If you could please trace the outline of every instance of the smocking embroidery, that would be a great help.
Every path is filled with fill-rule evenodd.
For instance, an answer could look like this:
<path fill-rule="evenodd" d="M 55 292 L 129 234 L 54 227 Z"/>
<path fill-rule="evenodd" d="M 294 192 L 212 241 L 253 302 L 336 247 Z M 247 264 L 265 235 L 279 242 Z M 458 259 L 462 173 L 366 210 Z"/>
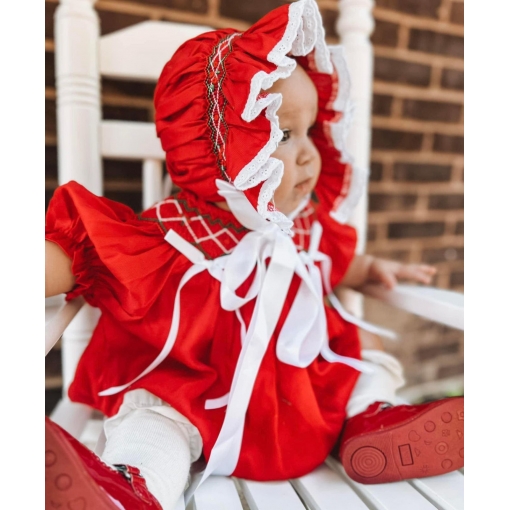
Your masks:
<path fill-rule="evenodd" d="M 226 143 L 228 131 L 228 126 L 225 120 L 224 115 L 225 109 L 228 104 L 222 90 L 223 83 L 225 79 L 226 75 L 225 61 L 232 51 L 232 41 L 236 36 L 240 36 L 240 33 L 234 33 L 224 38 L 214 47 L 212 52 L 208 59 L 206 70 L 206 78 L 205 82 L 209 106 L 207 112 L 208 116 L 207 120 L 211 133 L 211 140 L 218 167 L 224 179 L 230 182 L 229 178 L 226 171 Z"/>

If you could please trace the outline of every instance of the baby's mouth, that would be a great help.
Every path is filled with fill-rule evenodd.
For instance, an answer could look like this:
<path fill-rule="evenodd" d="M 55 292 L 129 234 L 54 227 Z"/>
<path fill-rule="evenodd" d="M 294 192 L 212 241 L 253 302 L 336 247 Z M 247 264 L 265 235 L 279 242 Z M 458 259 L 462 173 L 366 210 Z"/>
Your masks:
<path fill-rule="evenodd" d="M 307 193 L 311 191 L 311 188 L 313 179 L 309 178 L 297 184 L 294 188 L 298 191 L 303 193 Z"/>

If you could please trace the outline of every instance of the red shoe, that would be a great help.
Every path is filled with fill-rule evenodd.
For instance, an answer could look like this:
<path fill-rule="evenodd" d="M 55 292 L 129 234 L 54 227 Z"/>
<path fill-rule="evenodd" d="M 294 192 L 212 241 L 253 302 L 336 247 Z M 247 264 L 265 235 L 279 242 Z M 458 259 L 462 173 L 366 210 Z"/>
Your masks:
<path fill-rule="evenodd" d="M 374 403 L 363 412 L 347 420 L 341 436 L 339 458 L 350 478 L 363 484 L 376 484 L 439 475 L 459 469 L 464 466 L 464 397 L 454 397 L 419 405 L 401 405 L 393 407 L 380 402 Z"/>
<path fill-rule="evenodd" d="M 128 466 L 118 466 L 114 470 L 102 462 L 98 457 L 51 420 L 46 417 L 46 449 L 45 454 L 46 476 L 46 509 L 69 509 L 118 510 L 122 507 L 126 510 L 163 510 L 160 505 L 147 489 L 145 482 L 138 469 Z M 115 504 L 112 498 L 122 505 Z"/>

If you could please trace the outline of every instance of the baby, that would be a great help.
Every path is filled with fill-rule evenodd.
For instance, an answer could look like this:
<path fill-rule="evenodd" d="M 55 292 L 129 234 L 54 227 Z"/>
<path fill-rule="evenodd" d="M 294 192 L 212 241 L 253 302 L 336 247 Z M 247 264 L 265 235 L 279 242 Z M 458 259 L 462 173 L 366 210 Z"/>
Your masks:
<path fill-rule="evenodd" d="M 375 327 L 355 320 L 344 311 L 335 294 L 340 286 L 356 288 L 370 281 L 392 287 L 402 278 L 428 284 L 435 270 L 430 266 L 403 264 L 354 253 L 357 234 L 345 222 L 361 193 L 366 175 L 352 167 L 343 147 L 348 83 L 340 48 L 327 49 L 317 5 L 311 0 L 301 0 L 274 10 L 243 34 L 230 29 L 210 32 L 185 43 L 164 68 L 155 93 L 157 131 L 167 155 L 167 167 L 180 191 L 137 216 L 126 206 L 95 196 L 73 181 L 57 189 L 47 214 L 46 295 L 66 292 L 69 299 L 79 295 L 102 310 L 100 321 L 80 361 L 69 397 L 100 410 L 108 417 L 105 423 L 106 447 L 96 456 L 47 419 L 47 505 L 62 505 L 82 497 L 90 508 L 174 508 L 188 484 L 191 464 L 203 456 L 207 462 L 201 481 L 214 473 L 258 480 L 277 480 L 300 477 L 320 465 L 330 453 L 339 457 L 350 477 L 362 483 L 380 483 L 448 472 L 463 466 L 463 443 L 455 431 L 463 428 L 463 398 L 447 399 L 418 406 L 397 405 L 396 390 L 404 384 L 400 363 L 384 352 Z M 75 482 L 69 491 L 60 491 L 55 482 L 57 473 L 67 473 Z"/>

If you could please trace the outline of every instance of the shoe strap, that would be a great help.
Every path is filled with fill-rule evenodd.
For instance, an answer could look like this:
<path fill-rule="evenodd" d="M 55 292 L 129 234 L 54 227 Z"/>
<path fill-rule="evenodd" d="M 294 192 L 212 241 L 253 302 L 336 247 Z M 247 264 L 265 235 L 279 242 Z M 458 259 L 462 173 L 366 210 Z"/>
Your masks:
<path fill-rule="evenodd" d="M 141 474 L 138 468 L 127 465 L 119 464 L 114 464 L 115 469 L 129 482 L 133 490 L 138 497 L 146 503 L 154 505 L 156 501 L 154 497 L 148 489 L 144 478 Z"/>

